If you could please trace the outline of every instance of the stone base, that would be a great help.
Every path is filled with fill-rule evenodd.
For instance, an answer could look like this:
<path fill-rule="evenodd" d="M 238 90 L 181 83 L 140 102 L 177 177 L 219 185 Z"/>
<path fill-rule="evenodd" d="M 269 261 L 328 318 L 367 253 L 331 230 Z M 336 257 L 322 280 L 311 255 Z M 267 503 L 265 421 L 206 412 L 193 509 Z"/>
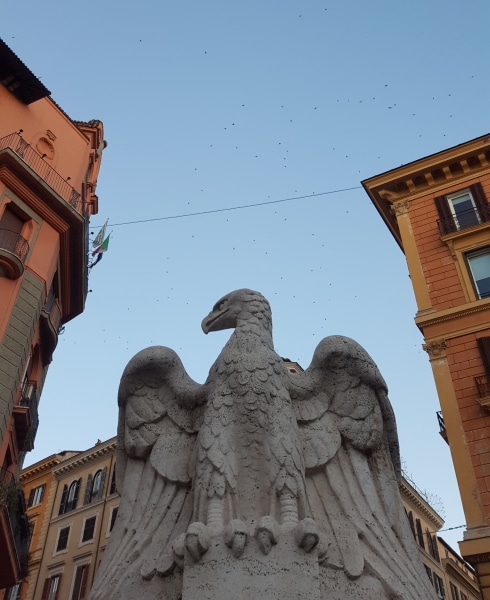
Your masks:
<path fill-rule="evenodd" d="M 280 536 L 277 544 L 273 546 L 268 556 L 263 554 L 254 538 L 250 538 L 241 557 L 235 558 L 224 542 L 222 536 L 212 537 L 209 549 L 197 563 L 186 555 L 183 577 L 183 587 L 182 600 L 226 600 L 235 599 L 244 600 L 262 598 L 269 600 L 297 600 L 302 597 L 311 600 L 320 600 L 318 553 L 315 548 L 310 554 L 298 547 L 294 539 L 293 531 Z"/>

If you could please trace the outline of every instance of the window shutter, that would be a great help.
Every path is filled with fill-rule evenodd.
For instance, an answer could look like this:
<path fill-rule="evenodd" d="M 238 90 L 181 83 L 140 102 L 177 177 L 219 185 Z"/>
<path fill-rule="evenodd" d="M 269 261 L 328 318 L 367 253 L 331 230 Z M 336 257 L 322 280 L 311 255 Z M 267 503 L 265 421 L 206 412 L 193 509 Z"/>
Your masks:
<path fill-rule="evenodd" d="M 487 200 L 484 193 L 481 183 L 478 182 L 470 186 L 470 190 L 473 198 L 478 209 L 487 205 Z"/>
<path fill-rule="evenodd" d="M 115 464 L 112 473 L 110 489 L 110 494 L 112 494 L 116 492 L 116 466 Z"/>
<path fill-rule="evenodd" d="M 438 544 L 437 537 L 435 534 L 432 539 L 433 539 L 434 554 L 435 554 L 434 558 L 438 561 L 436 562 L 440 562 L 440 558 L 438 548 Z"/>
<path fill-rule="evenodd" d="M 102 472 L 101 474 L 101 478 L 99 490 L 98 495 L 98 499 L 102 498 L 103 496 L 105 482 L 107 471 L 107 467 L 105 467 Z"/>
<path fill-rule="evenodd" d="M 47 578 L 45 581 L 43 588 L 42 597 L 41 595 L 41 600 L 47 600 L 49 592 L 50 584 L 50 578 Z"/>
<path fill-rule="evenodd" d="M 435 202 L 438 213 L 440 218 L 439 223 L 439 228 L 442 235 L 456 231 L 456 225 L 447 200 L 446 196 L 440 196 L 435 198 Z"/>
<path fill-rule="evenodd" d="M 76 572 L 75 579 L 72 596 L 72 600 L 80 600 L 84 597 L 86 580 L 87 565 L 82 565 L 77 568 Z"/>
<path fill-rule="evenodd" d="M 29 496 L 27 504 L 27 507 L 31 507 L 33 503 L 34 500 L 35 488 L 34 488 L 30 490 Z"/>
<path fill-rule="evenodd" d="M 487 376 L 490 376 L 490 337 L 482 337 L 477 340 L 480 353 Z"/>
<path fill-rule="evenodd" d="M 64 484 L 62 496 L 60 504 L 59 515 L 64 514 L 66 510 L 66 506 L 68 493 L 68 486 Z"/>
<path fill-rule="evenodd" d="M 73 504 L 71 509 L 73 510 L 76 508 L 80 490 L 82 478 L 79 478 L 76 484 L 74 500 L 73 499 Z"/>
<path fill-rule="evenodd" d="M 413 514 L 411 510 L 408 515 L 409 522 L 412 533 L 415 539 L 416 535 L 414 523 Z"/>
<path fill-rule="evenodd" d="M 85 488 L 84 499 L 83 504 L 85 505 L 89 503 L 90 503 L 91 499 L 92 479 L 93 479 L 92 474 L 89 474 L 87 479 L 87 483 Z"/>
<path fill-rule="evenodd" d="M 417 538 L 420 546 L 425 549 L 425 548 L 422 529 L 420 519 L 415 519 L 416 524 Z"/>

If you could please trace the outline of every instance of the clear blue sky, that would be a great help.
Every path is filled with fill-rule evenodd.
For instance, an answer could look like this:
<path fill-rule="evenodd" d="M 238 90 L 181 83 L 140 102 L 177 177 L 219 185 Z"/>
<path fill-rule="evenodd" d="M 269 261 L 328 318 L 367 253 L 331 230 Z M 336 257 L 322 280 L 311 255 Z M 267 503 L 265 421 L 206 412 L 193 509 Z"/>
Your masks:
<path fill-rule="evenodd" d="M 413 319 L 416 309 L 403 255 L 360 186 L 363 179 L 488 132 L 488 0 L 476 0 L 469 5 L 451 0 L 375 1 L 182 1 L 122 3 L 88 0 L 82 4 L 56 0 L 47 3 L 6 1 L 3 5 L 0 35 L 52 92 L 53 99 L 75 120 L 102 119 L 108 143 L 99 179 L 100 214 L 91 220 L 94 234 L 107 218 L 112 232 L 109 251 L 91 273 L 85 314 L 67 325 L 54 356 L 40 406 L 40 429 L 27 465 L 61 449 L 84 449 L 115 434 L 117 418 L 116 392 L 125 363 L 141 348 L 158 343 L 176 349 L 192 378 L 202 382 L 230 333 L 202 334 L 199 322 L 219 297 L 238 287 L 260 290 L 272 303 L 276 350 L 306 368 L 321 337 L 341 333 L 357 339 L 375 359 L 387 381 L 398 424 L 403 460 L 418 486 L 443 498 L 447 528 L 464 523 L 448 447 L 439 436 L 435 413 L 439 408 L 428 358 Z M 317 196 L 256 207 L 177 218 L 170 217 L 305 196 Z M 443 534 L 454 547 L 463 529 Z M 145 223 L 121 225 L 130 221 L 153 220 Z"/>

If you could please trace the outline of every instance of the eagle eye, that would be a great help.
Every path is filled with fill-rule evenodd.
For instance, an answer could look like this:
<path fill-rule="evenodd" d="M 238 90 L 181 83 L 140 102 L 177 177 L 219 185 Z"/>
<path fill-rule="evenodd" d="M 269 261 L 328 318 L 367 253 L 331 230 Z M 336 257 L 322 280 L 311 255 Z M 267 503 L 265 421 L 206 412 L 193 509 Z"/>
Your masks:
<path fill-rule="evenodd" d="M 228 302 L 228 300 L 226 299 L 224 299 L 217 303 L 213 309 L 213 311 L 221 310 Z"/>

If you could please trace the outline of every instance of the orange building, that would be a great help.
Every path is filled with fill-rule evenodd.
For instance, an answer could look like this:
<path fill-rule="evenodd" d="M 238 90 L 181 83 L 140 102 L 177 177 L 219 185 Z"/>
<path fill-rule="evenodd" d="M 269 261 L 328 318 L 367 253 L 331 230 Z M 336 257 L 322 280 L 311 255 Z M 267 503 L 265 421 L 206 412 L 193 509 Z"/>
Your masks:
<path fill-rule="evenodd" d="M 0 588 L 13 585 L 26 574 L 28 531 L 23 498 L 17 483 L 25 453 L 33 448 L 38 421 L 38 404 L 44 380 L 56 346 L 60 327 L 83 311 L 87 292 L 88 221 L 99 210 L 95 189 L 104 146 L 102 122 L 98 121 L 84 123 L 71 120 L 49 96 L 50 92 L 0 39 L 0 237 Z"/>
<path fill-rule="evenodd" d="M 440 417 L 441 431 L 449 445 L 460 491 L 467 526 L 460 547 L 463 557 L 476 568 L 485 600 L 490 597 L 490 310 L 490 136 L 484 136 L 363 181 L 364 187 L 405 255 L 418 309 L 415 321 L 423 335 L 432 368 L 442 413 Z"/>

